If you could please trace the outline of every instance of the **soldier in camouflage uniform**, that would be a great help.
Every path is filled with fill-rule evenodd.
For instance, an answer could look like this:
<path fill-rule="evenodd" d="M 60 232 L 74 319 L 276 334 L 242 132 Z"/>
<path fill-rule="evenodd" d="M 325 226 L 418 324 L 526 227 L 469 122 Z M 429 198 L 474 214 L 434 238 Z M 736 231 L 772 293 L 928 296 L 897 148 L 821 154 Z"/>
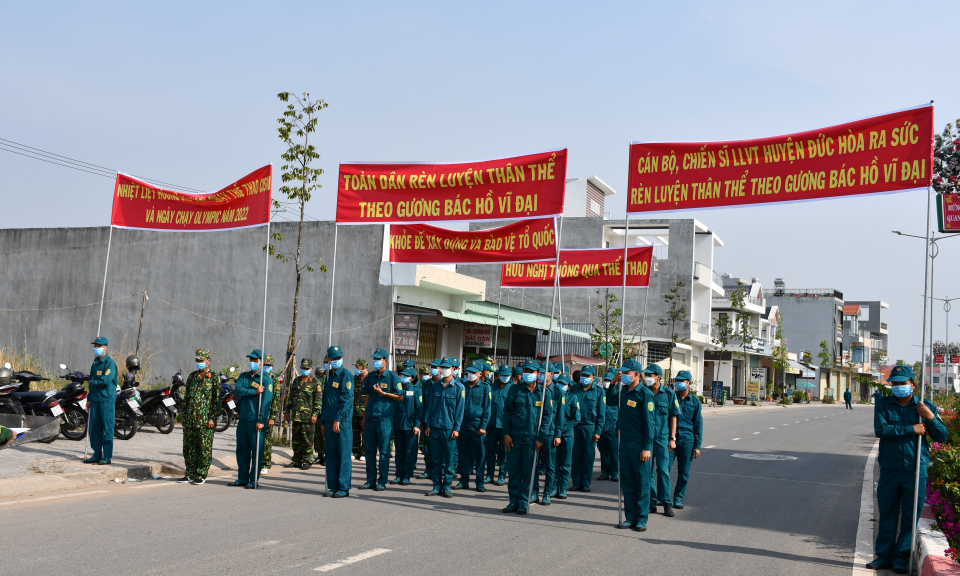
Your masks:
<path fill-rule="evenodd" d="M 312 460 L 313 464 L 324 466 L 326 462 L 325 455 L 325 440 L 322 422 L 319 426 L 315 426 L 313 449 L 318 455 Z M 328 363 L 316 368 L 315 373 L 318 388 L 321 394 L 326 381 L 327 369 Z"/>
<path fill-rule="evenodd" d="M 353 455 L 354 459 L 359 460 L 364 453 L 363 438 L 363 428 L 362 424 L 364 415 L 367 397 L 363 392 L 365 379 L 368 373 L 368 364 L 365 358 L 360 358 L 355 362 L 354 381 L 356 390 L 353 417 L 352 421 L 353 437 Z"/>
<path fill-rule="evenodd" d="M 185 476 L 179 482 L 199 485 L 204 484 L 212 460 L 212 443 L 215 423 L 219 415 L 221 407 L 219 378 L 215 372 L 209 369 L 210 361 L 210 352 L 205 349 L 197 349 L 195 361 L 198 369 L 190 374 L 186 382 L 183 407 L 181 416 L 183 425 L 183 451 L 185 463 Z"/>
<path fill-rule="evenodd" d="M 283 381 L 283 375 L 281 374 L 274 379 L 274 392 L 264 442 L 264 453 L 261 474 L 269 474 L 269 471 L 272 466 L 272 445 L 275 422 L 279 414 L 280 402 L 282 397 Z M 272 375 L 274 360 L 273 355 L 267 355 L 264 360 L 264 374 Z"/>
<path fill-rule="evenodd" d="M 293 417 L 292 438 L 293 456 L 291 462 L 284 467 L 294 467 L 299 466 L 302 471 L 311 468 L 315 430 L 315 425 L 322 407 L 322 389 L 317 380 L 311 375 L 312 361 L 308 359 L 302 359 L 300 366 L 300 376 L 293 380 L 290 388 L 290 392 L 284 405 L 284 412 L 292 411 Z M 290 421 L 291 417 L 288 413 L 285 420 Z"/>

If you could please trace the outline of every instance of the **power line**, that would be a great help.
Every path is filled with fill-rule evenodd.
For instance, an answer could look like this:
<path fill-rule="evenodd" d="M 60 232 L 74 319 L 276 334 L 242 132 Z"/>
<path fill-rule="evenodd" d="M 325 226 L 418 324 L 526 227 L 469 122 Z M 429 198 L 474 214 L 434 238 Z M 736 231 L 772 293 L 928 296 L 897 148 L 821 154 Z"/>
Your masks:
<path fill-rule="evenodd" d="M 103 177 L 114 179 L 118 171 L 98 165 L 46 151 L 7 139 L 0 137 L 0 151 L 5 151 L 33 159 Z M 206 194 L 206 191 L 178 185 L 153 178 L 131 174 L 135 177 L 156 184 L 183 191 Z"/>

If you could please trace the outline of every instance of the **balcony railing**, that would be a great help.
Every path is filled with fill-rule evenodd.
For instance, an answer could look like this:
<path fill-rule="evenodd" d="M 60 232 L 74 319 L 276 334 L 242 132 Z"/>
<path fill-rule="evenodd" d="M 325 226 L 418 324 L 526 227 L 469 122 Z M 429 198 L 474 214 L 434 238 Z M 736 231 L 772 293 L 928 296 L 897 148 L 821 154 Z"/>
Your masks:
<path fill-rule="evenodd" d="M 712 300 L 728 300 L 732 302 L 732 293 L 741 288 L 735 287 L 724 287 L 725 296 L 719 296 L 715 294 L 712 296 Z M 753 304 L 760 307 L 765 307 L 765 300 L 761 298 L 756 298 L 748 296 L 745 296 L 743 302 Z"/>
<path fill-rule="evenodd" d="M 709 338 L 711 335 L 711 325 L 693 321 L 692 322 L 692 332 L 703 335 Z"/>
<path fill-rule="evenodd" d="M 834 289 L 805 289 L 783 288 L 776 288 L 774 289 L 768 289 L 763 291 L 765 297 L 833 297 L 843 300 L 843 293 Z"/>

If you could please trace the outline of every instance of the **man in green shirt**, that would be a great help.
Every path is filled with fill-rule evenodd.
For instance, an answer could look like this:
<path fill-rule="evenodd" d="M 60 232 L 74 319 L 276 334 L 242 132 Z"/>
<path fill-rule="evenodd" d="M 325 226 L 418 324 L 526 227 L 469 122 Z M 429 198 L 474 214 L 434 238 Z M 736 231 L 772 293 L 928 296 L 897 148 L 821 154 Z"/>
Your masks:
<path fill-rule="evenodd" d="M 92 454 L 84 463 L 106 465 L 111 463 L 113 448 L 118 370 L 115 362 L 107 352 L 109 344 L 107 338 L 99 335 L 92 343 L 95 358 L 90 370 L 89 391 L 87 402 L 89 413 L 88 420 L 89 438 Z"/>
<path fill-rule="evenodd" d="M 237 429 L 237 442 L 236 451 L 238 466 L 238 479 L 228 485 L 232 486 L 241 486 L 251 489 L 256 488 L 259 478 L 264 446 L 264 438 L 273 396 L 273 380 L 267 375 L 262 373 L 261 368 L 262 351 L 256 348 L 248 355 L 249 369 L 238 377 L 235 389 L 235 395 L 239 400 L 240 414 Z"/>
<path fill-rule="evenodd" d="M 205 483 L 212 458 L 212 445 L 215 423 L 221 410 L 220 387 L 218 375 L 210 369 L 210 352 L 205 349 L 197 349 L 195 359 L 196 371 L 192 372 L 187 379 L 181 416 L 183 425 L 183 451 L 185 463 L 185 475 L 179 482 L 200 485 Z"/>

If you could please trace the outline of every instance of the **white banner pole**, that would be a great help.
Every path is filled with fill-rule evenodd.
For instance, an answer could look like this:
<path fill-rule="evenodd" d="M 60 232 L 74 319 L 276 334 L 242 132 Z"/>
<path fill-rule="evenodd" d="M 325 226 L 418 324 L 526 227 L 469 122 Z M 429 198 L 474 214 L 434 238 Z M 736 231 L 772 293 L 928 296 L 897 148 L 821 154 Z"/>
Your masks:
<path fill-rule="evenodd" d="M 329 322 L 328 347 L 332 346 L 332 331 L 334 308 L 334 298 L 335 290 L 336 268 L 337 247 L 338 235 L 338 227 L 336 223 L 334 223 L 334 231 L 335 229 L 332 268 L 332 276 L 330 302 L 330 315 Z"/>
<path fill-rule="evenodd" d="M 263 382 L 265 370 L 265 330 L 267 310 L 267 299 L 268 277 L 270 254 L 270 217 L 271 213 L 268 211 L 266 256 L 265 261 L 264 300 L 263 314 L 261 348 L 261 365 L 259 373 L 261 387 L 263 386 Z M 258 488 L 260 459 L 260 431 L 257 431 L 256 444 L 254 448 L 255 452 L 254 471 L 254 488 Z M 262 396 L 262 392 L 258 393 L 257 422 L 259 423 L 261 412 Z M 266 426 L 262 430 L 265 436 L 269 432 Z"/>

